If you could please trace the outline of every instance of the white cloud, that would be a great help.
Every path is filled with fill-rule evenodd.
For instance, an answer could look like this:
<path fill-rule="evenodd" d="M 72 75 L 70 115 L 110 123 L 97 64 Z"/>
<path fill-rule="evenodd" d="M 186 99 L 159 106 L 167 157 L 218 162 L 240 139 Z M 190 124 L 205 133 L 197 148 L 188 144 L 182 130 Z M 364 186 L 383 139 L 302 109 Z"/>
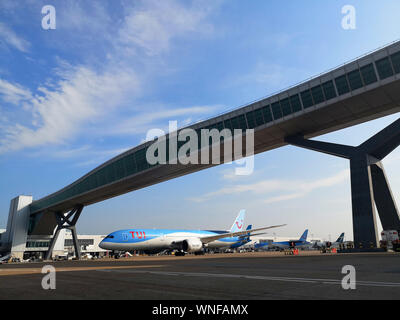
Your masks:
<path fill-rule="evenodd" d="M 10 46 L 23 52 L 28 52 L 30 47 L 30 43 L 26 40 L 20 37 L 12 30 L 4 24 L 0 22 L 0 41 L 2 40 L 7 44 Z"/>
<path fill-rule="evenodd" d="M 126 18 L 124 27 L 119 32 L 119 44 L 124 47 L 124 50 L 134 52 L 139 48 L 144 50 L 146 54 L 151 56 L 159 54 L 168 50 L 170 46 L 171 41 L 174 37 L 181 36 L 186 33 L 195 32 L 203 32 L 210 29 L 210 25 L 204 23 L 204 19 L 208 14 L 210 9 L 207 5 L 197 6 L 195 2 L 191 2 L 189 6 L 173 0 L 167 1 L 148 0 L 138 2 L 136 6 L 132 7 L 130 13 Z"/>
<path fill-rule="evenodd" d="M 97 117 L 110 111 L 123 101 L 127 94 L 135 94 L 138 85 L 134 74 L 121 70 L 115 70 L 100 74 L 84 67 L 78 67 L 57 83 L 56 88 L 52 89 L 42 87 L 37 90 L 43 95 L 35 95 L 28 103 L 32 112 L 34 126 L 30 127 L 19 124 L 9 127 L 3 128 L 4 136 L 0 143 L 0 153 L 30 147 L 34 147 L 46 144 L 56 144 L 63 143 L 67 139 L 76 134 L 84 127 L 85 123 L 93 120 Z"/>
<path fill-rule="evenodd" d="M 32 95 L 30 91 L 17 84 L 13 84 L 5 80 L 0 79 L 0 97 L 1 97 L 3 101 L 17 105 L 22 101 L 24 101 L 32 99 Z"/>
<path fill-rule="evenodd" d="M 217 104 L 211 106 L 194 106 L 190 107 L 160 110 L 155 110 L 151 112 L 142 113 L 136 116 L 124 120 L 116 127 L 108 130 L 107 134 L 139 134 L 146 133 L 149 129 L 153 129 L 155 125 L 160 127 L 157 128 L 164 130 L 168 130 L 168 122 L 159 123 L 158 121 L 167 119 L 171 121 L 178 120 L 176 118 L 191 115 L 207 115 L 225 107 Z M 181 123 L 178 122 L 178 128 L 188 124 L 186 120 Z"/>
<path fill-rule="evenodd" d="M 215 197 L 220 196 L 240 194 L 248 192 L 258 195 L 263 195 L 268 196 L 269 194 L 278 192 L 283 194 L 277 196 L 269 197 L 264 200 L 265 203 L 270 203 L 288 200 L 291 199 L 300 198 L 305 196 L 314 190 L 339 184 L 349 178 L 349 170 L 342 170 L 338 174 L 328 177 L 312 181 L 290 180 L 265 180 L 247 184 L 242 184 L 230 185 L 219 190 L 205 194 L 202 196 L 188 199 L 197 202 L 202 202 Z"/>
<path fill-rule="evenodd" d="M 59 61 L 59 66 L 54 69 L 55 80 L 46 80 L 32 95 L 29 90 L 18 84 L 12 84 L 6 81 L 0 83 L 0 92 L 4 101 L 16 103 L 24 99 L 26 119 L 31 120 L 31 125 L 24 124 L 20 121 L 0 126 L 0 153 L 53 144 L 63 144 L 72 138 L 83 132 L 88 133 L 87 127 L 105 130 L 104 135 L 120 132 L 141 131 L 154 120 L 187 115 L 202 114 L 210 110 L 208 107 L 193 107 L 162 111 L 157 116 L 150 110 L 129 119 L 129 112 L 135 111 L 140 107 L 135 100 L 143 93 L 143 89 L 152 86 L 155 59 L 146 59 L 150 56 L 164 52 L 170 48 L 170 43 L 174 38 L 202 30 L 209 8 L 201 2 L 182 3 L 177 1 L 164 1 L 146 0 L 126 9 L 124 18 L 116 25 L 121 26 L 119 30 L 112 28 L 100 37 L 110 39 L 109 58 L 105 61 L 91 61 L 83 66 L 73 66 L 68 62 Z M 16 38 L 10 30 L 0 25 L 8 40 L 21 50 L 27 50 L 28 43 Z M 99 25 L 91 20 L 89 31 L 94 38 L 98 37 Z M 145 59 L 125 55 L 126 50 L 143 51 Z M 69 7 L 76 17 L 83 17 L 84 13 L 78 4 Z M 101 21 L 110 21 L 109 17 L 104 16 L 105 12 L 104 8 L 97 8 Z M 79 23 L 69 27 L 77 29 L 83 28 L 85 24 Z M 121 128 L 117 129 L 112 128 L 121 124 Z"/>

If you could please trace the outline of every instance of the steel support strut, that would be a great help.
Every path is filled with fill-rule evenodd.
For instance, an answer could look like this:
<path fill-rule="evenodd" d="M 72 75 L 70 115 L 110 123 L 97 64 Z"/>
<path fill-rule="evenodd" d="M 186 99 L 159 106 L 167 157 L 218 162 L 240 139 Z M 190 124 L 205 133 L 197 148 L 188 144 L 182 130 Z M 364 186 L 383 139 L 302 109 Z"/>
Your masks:
<path fill-rule="evenodd" d="M 57 222 L 57 227 L 54 235 L 50 242 L 49 248 L 46 254 L 45 260 L 50 260 L 52 257 L 53 250 L 59 234 L 62 229 L 67 229 L 71 230 L 75 253 L 76 258 L 79 260 L 81 256 L 80 247 L 78 241 L 76 230 L 76 224 L 83 209 L 83 205 L 78 205 L 66 215 L 60 212 L 54 212 Z"/>
<path fill-rule="evenodd" d="M 284 140 L 292 145 L 328 154 L 344 158 L 350 160 L 352 204 L 354 243 L 356 247 L 363 248 L 378 247 L 379 244 L 376 223 L 375 204 L 384 230 L 400 230 L 400 219 L 398 210 L 388 182 L 386 176 L 381 160 L 385 157 L 400 145 L 400 118 L 357 147 L 305 139 L 302 135 L 288 137 Z"/>

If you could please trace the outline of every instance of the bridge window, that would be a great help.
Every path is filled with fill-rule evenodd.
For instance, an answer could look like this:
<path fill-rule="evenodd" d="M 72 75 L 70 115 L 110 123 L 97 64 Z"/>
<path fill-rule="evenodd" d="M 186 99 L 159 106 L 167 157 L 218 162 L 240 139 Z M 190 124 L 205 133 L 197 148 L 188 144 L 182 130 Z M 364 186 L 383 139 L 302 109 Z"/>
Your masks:
<path fill-rule="evenodd" d="M 286 99 L 281 100 L 281 107 L 283 115 L 284 116 L 286 116 L 292 113 L 290 104 L 289 99 L 290 98 L 286 98 Z"/>
<path fill-rule="evenodd" d="M 89 190 L 97 188 L 97 183 L 96 176 L 94 175 L 90 175 L 87 179 L 87 190 Z"/>
<path fill-rule="evenodd" d="M 106 179 L 107 183 L 110 183 L 114 181 L 115 180 L 115 176 L 114 163 L 111 164 L 106 167 Z"/>
<path fill-rule="evenodd" d="M 346 76 L 344 75 L 335 79 L 336 86 L 338 91 L 339 95 L 342 95 L 347 93 L 350 91 Z"/>
<path fill-rule="evenodd" d="M 241 115 L 236 117 L 232 119 L 231 120 L 233 129 L 239 129 L 246 130 L 247 128 L 246 120 L 244 115 Z"/>
<path fill-rule="evenodd" d="M 239 128 L 239 124 L 238 117 L 233 118 L 231 119 L 232 129 L 237 129 Z"/>
<path fill-rule="evenodd" d="M 396 74 L 399 73 L 400 73 L 400 52 L 398 52 L 396 53 L 391 55 L 391 58 L 394 69 Z"/>
<path fill-rule="evenodd" d="M 137 167 L 138 172 L 145 170 L 149 168 L 149 165 L 146 158 L 146 152 L 147 148 L 144 148 L 135 152 L 135 160 Z"/>
<path fill-rule="evenodd" d="M 281 109 L 280 104 L 279 102 L 276 102 L 271 105 L 273 114 L 275 120 L 278 119 L 282 118 L 282 113 Z"/>
<path fill-rule="evenodd" d="M 303 104 L 304 108 L 307 108 L 312 106 L 313 104 L 312 96 L 311 95 L 310 90 L 306 90 L 306 91 L 301 92 L 301 97 Z"/>
<path fill-rule="evenodd" d="M 336 97 L 336 93 L 334 85 L 332 81 L 328 81 L 324 83 L 323 82 L 322 86 L 325 96 L 326 100 L 329 100 Z"/>
<path fill-rule="evenodd" d="M 301 111 L 302 109 L 301 103 L 300 101 L 299 94 L 298 96 L 297 94 L 290 97 L 290 102 L 292 107 L 292 111 L 295 112 Z"/>
<path fill-rule="evenodd" d="M 376 61 L 376 64 L 380 79 L 382 80 L 387 78 L 391 76 L 393 76 L 393 72 L 390 61 L 388 57 Z"/>
<path fill-rule="evenodd" d="M 224 120 L 224 125 L 226 129 L 232 130 L 232 126 L 231 121 L 229 118 L 228 120 Z"/>
<path fill-rule="evenodd" d="M 272 121 L 273 120 L 270 107 L 268 104 L 267 106 L 263 107 L 262 112 L 263 110 L 263 114 L 265 121 L 265 123 L 268 123 Z"/>
<path fill-rule="evenodd" d="M 77 191 L 78 195 L 79 194 L 84 192 L 84 190 L 82 182 L 80 182 L 76 185 Z M 53 200 L 56 202 L 57 202 L 57 200 Z"/>
<path fill-rule="evenodd" d="M 125 170 L 124 166 L 123 159 L 119 159 L 119 160 L 115 162 L 116 172 L 116 178 L 117 180 L 122 179 L 125 175 Z"/>
<path fill-rule="evenodd" d="M 361 78 L 361 76 L 359 70 L 355 70 L 347 74 L 351 90 L 355 90 L 361 88 L 363 85 Z"/>
<path fill-rule="evenodd" d="M 364 81 L 364 84 L 367 85 L 374 83 L 377 81 L 377 77 L 375 72 L 373 64 L 372 63 L 370 64 L 365 66 L 360 69 L 361 71 L 362 77 Z"/>
<path fill-rule="evenodd" d="M 325 101 L 325 99 L 323 93 L 322 88 L 321 86 L 318 86 L 311 88 L 312 96 L 315 104 L 318 104 Z"/>
<path fill-rule="evenodd" d="M 252 129 L 256 127 L 255 119 L 254 114 L 254 113 L 255 112 L 251 111 L 247 113 L 246 112 L 246 116 L 249 129 Z"/>
<path fill-rule="evenodd" d="M 126 174 L 127 176 L 135 174 L 137 171 L 135 160 L 134 158 L 134 154 L 129 154 L 123 158 L 124 166 L 126 170 Z"/>
<path fill-rule="evenodd" d="M 216 128 L 220 131 L 222 131 L 224 128 L 223 122 L 219 122 L 216 124 Z"/>
<path fill-rule="evenodd" d="M 258 109 L 254 111 L 254 114 L 256 126 L 260 126 L 264 124 L 264 121 L 262 111 L 261 109 Z"/>

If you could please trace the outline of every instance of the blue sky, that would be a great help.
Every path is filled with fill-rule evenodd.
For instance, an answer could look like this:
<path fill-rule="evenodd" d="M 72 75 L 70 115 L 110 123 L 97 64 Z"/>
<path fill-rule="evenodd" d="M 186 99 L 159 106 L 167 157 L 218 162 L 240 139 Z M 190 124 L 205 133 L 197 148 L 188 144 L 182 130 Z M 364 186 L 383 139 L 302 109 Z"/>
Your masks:
<path fill-rule="evenodd" d="M 20 194 L 29 194 L 38 199 L 67 185 L 110 158 L 140 143 L 150 128 L 167 128 L 169 120 L 176 120 L 181 125 L 209 117 L 268 95 L 398 39 L 400 28 L 398 1 L 295 1 L 241 1 L 237 0 L 171 1 L 15 1 L 1 0 L 0 9 L 0 228 L 6 225 L 10 199 Z M 344 160 L 288 146 L 255 156 L 255 171 L 251 176 L 233 176 L 234 166 L 224 165 L 160 184 L 87 207 L 79 220 L 78 233 L 106 233 L 124 227 L 229 228 L 240 208 L 247 208 L 247 222 L 257 226 L 286 223 L 287 227 L 275 232 L 281 236 L 300 235 L 306 227 L 314 237 L 336 238 L 342 231 L 352 238 L 350 183 L 348 163 Z M 396 115 L 319 137 L 323 140 L 357 145 L 396 119 Z M 395 196 L 400 201 L 399 153 L 397 149 L 384 162 Z M 356 6 L 357 30 L 345 30 L 341 28 L 342 7 L 348 4 Z M 50 3 L 56 8 L 56 30 L 43 30 L 41 8 Z"/>

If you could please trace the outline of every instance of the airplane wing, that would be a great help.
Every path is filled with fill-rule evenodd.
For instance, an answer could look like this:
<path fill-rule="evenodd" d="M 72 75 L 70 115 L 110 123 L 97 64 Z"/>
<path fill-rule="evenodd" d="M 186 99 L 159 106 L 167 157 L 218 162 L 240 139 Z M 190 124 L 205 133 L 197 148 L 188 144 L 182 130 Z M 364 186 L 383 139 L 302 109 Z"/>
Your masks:
<path fill-rule="evenodd" d="M 250 232 L 250 237 L 251 235 L 251 233 L 254 232 L 268 229 L 280 227 L 287 225 L 285 224 L 281 225 L 279 225 L 266 227 L 249 230 L 247 230 L 236 232 L 232 232 L 220 234 L 212 236 L 202 237 L 200 239 L 203 244 L 206 244 L 215 241 L 219 239 L 226 238 L 234 237 L 244 235 L 248 235 Z"/>

